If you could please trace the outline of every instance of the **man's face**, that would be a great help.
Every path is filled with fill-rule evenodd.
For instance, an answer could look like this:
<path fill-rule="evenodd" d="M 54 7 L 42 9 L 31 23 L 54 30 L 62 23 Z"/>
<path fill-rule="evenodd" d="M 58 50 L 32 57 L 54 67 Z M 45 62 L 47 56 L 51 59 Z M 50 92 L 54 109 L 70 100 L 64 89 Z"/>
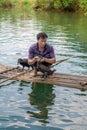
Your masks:
<path fill-rule="evenodd" d="M 42 39 L 41 37 L 38 41 L 39 48 L 44 48 L 46 44 L 47 38 Z"/>

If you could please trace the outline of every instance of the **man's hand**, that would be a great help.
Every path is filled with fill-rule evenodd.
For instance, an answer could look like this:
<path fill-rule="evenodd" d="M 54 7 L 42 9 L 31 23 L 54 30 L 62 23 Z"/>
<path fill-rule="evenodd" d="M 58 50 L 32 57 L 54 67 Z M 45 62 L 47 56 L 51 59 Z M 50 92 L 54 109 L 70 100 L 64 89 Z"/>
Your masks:
<path fill-rule="evenodd" d="M 35 56 L 34 59 L 38 62 L 42 61 L 40 60 L 42 59 L 38 56 Z"/>
<path fill-rule="evenodd" d="M 44 62 L 45 60 L 44 56 L 43 58 L 41 58 L 40 62 Z"/>
<path fill-rule="evenodd" d="M 45 58 L 43 57 L 35 56 L 34 59 L 38 62 L 44 62 L 45 60 Z"/>

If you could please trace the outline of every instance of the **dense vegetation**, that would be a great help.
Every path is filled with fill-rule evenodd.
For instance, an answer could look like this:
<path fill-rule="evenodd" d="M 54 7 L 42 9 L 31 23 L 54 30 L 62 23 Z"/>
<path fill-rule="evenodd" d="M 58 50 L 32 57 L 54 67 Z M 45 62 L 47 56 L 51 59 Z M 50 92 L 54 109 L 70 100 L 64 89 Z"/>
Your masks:
<path fill-rule="evenodd" d="M 21 1 L 17 0 L 0 0 L 0 7 L 6 8 L 10 8 L 14 7 L 17 8 L 15 7 L 20 8 L 29 8 L 31 7 L 35 9 L 41 9 L 48 10 L 52 9 L 64 11 L 78 12 L 87 14 L 87 0 L 19 0 Z"/>
<path fill-rule="evenodd" d="M 25 9 L 30 8 L 31 4 L 33 7 L 33 4 L 34 0 L 0 0 L 0 7 L 5 9 L 10 8 L 16 8 L 20 9 L 27 8 Z"/>
<path fill-rule="evenodd" d="M 56 9 L 64 11 L 80 12 L 85 12 L 86 14 L 87 10 L 87 0 L 36 0 L 36 3 L 40 5 L 41 4 L 43 8 L 48 9 Z"/>

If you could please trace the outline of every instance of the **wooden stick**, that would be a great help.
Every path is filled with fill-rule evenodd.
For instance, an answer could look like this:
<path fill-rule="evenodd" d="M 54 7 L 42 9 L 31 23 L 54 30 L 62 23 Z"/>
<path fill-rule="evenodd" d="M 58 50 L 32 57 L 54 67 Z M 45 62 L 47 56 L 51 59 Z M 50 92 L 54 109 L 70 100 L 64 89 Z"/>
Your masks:
<path fill-rule="evenodd" d="M 37 75 L 37 67 L 34 67 L 34 77 L 38 76 Z"/>
<path fill-rule="evenodd" d="M 28 70 L 23 72 L 22 72 L 18 74 L 14 75 L 13 76 L 6 79 L 0 82 L 1 85 L 3 83 L 14 78 L 22 75 L 26 73 L 31 71 L 32 70 Z"/>
<path fill-rule="evenodd" d="M 1 72 L 0 73 L 1 74 L 5 73 L 12 70 L 19 68 L 17 67 L 13 67 L 15 68 L 10 68 Z"/>
<path fill-rule="evenodd" d="M 57 65 L 71 58 L 71 57 L 67 58 L 61 60 L 57 60 L 56 63 L 51 66 L 51 68 L 52 68 Z"/>

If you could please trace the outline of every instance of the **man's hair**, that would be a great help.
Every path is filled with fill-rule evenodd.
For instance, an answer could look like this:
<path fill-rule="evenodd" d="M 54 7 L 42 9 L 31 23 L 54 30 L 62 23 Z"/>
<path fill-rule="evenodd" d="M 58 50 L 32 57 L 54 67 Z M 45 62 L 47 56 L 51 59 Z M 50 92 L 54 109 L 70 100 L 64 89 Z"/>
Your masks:
<path fill-rule="evenodd" d="M 41 37 L 43 39 L 48 38 L 48 35 L 46 33 L 42 32 L 40 33 L 38 33 L 37 35 L 37 39 L 38 41 Z"/>

